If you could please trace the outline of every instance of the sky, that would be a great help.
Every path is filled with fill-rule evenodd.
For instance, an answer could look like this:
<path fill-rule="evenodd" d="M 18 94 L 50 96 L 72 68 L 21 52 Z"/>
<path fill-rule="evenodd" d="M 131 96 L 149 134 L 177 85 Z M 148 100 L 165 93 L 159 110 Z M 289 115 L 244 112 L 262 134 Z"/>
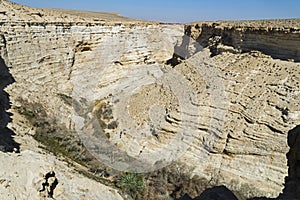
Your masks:
<path fill-rule="evenodd" d="M 32 7 L 41 8 L 58 8 L 84 10 L 110 12 L 115 12 L 119 13 L 123 16 L 147 20 L 152 20 L 164 22 L 182 22 L 205 21 L 228 20 L 240 20 L 263 19 L 296 18 L 300 18 L 300 0 L 153 0 L 149 1 L 141 0 L 11 0 L 11 1 Z"/>

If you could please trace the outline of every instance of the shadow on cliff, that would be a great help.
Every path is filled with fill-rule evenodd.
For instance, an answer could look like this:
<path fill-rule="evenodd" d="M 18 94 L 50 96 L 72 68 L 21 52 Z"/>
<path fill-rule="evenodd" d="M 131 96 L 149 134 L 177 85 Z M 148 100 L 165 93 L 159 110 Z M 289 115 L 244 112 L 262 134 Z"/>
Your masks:
<path fill-rule="evenodd" d="M 229 189 L 224 186 L 217 186 L 212 188 L 207 189 L 199 196 L 193 199 L 194 198 L 189 197 L 189 195 L 185 195 L 178 200 L 238 200 L 238 199 Z"/>
<path fill-rule="evenodd" d="M 294 128 L 288 132 L 288 141 L 287 141 L 290 148 L 289 152 L 287 153 L 288 165 L 289 169 L 288 170 L 288 177 L 286 177 L 285 182 L 285 187 L 282 194 L 280 195 L 278 199 L 300 199 L 300 125 L 299 125 Z"/>
<path fill-rule="evenodd" d="M 288 175 L 285 179 L 285 186 L 281 194 L 277 198 L 257 197 L 249 199 L 247 200 L 300 200 L 300 125 L 299 125 L 289 131 L 287 141 L 290 149 L 286 156 L 288 161 Z M 228 189 L 224 186 L 219 186 L 211 188 L 206 190 L 199 196 L 193 199 L 187 195 L 183 196 L 178 200 L 239 200 L 243 200 L 246 198 L 237 198 L 233 193 L 233 192 Z"/>
<path fill-rule="evenodd" d="M 189 30 L 185 30 L 185 34 L 182 37 L 180 43 L 176 43 L 176 44 L 174 47 L 174 52 L 173 57 L 166 62 L 167 65 L 172 65 L 170 66 L 174 67 L 182 62 L 182 60 L 186 60 L 187 59 L 199 52 L 203 50 L 203 45 L 202 47 L 199 43 L 194 40 L 189 36 L 188 35 L 190 34 Z"/>
<path fill-rule="evenodd" d="M 290 149 L 286 156 L 287 156 L 288 163 L 288 175 L 285 179 L 285 186 L 282 193 L 278 197 L 272 199 L 281 200 L 299 200 L 300 198 L 300 125 L 299 125 L 289 131 L 287 141 L 290 148 Z M 253 198 L 249 200 L 268 200 L 273 198 L 256 197 L 258 198 Z"/>
<path fill-rule="evenodd" d="M 277 30 L 275 29 L 269 30 L 262 28 L 258 30 L 251 29 L 250 27 L 246 27 L 242 30 L 238 30 L 232 27 L 222 28 L 222 24 L 217 23 L 207 24 L 205 23 L 200 25 L 196 24 L 194 28 L 199 31 L 200 34 L 195 38 L 198 43 L 205 48 L 207 47 L 210 49 L 212 57 L 220 53 L 225 51 L 236 52 L 228 49 L 219 49 L 218 46 L 220 44 L 227 46 L 232 47 L 240 53 L 255 51 L 259 51 L 265 54 L 270 56 L 274 59 L 288 60 L 292 60 L 295 62 L 300 62 L 300 53 L 298 49 L 300 42 L 299 37 L 291 30 L 291 32 L 287 32 L 283 30 Z M 186 32 L 188 36 L 192 36 L 192 25 L 186 27 Z"/>
<path fill-rule="evenodd" d="M 10 74 L 8 69 L 3 59 L 0 56 L 0 151 L 6 152 L 19 151 L 19 143 L 15 142 L 13 138 L 14 132 L 7 127 L 8 123 L 12 121 L 11 116 L 12 114 L 6 111 L 11 107 L 9 99 L 9 94 L 4 91 L 5 87 L 15 82 L 15 81 L 11 74 Z"/>

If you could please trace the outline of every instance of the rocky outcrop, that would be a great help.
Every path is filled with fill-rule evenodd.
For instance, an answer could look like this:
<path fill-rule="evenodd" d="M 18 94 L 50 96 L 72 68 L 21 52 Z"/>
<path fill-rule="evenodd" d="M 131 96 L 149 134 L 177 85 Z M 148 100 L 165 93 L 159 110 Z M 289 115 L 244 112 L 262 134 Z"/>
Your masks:
<path fill-rule="evenodd" d="M 0 156 L 1 161 L 0 165 L 1 169 L 0 176 L 0 198 L 9 200 L 18 199 L 30 199 L 34 200 L 49 199 L 87 199 L 85 200 L 111 199 L 122 200 L 123 198 L 118 194 L 117 190 L 113 189 L 86 177 L 73 170 L 68 167 L 68 164 L 52 156 L 30 150 L 23 150 L 20 155 L 11 153 L 7 154 L 0 152 L 1 158 Z"/>
<path fill-rule="evenodd" d="M 187 33 L 196 39 L 202 46 L 212 46 L 213 53 L 218 55 L 218 51 L 223 51 L 222 45 L 233 47 L 235 49 L 239 52 L 248 52 L 252 50 L 257 50 L 276 59 L 291 60 L 298 62 L 300 61 L 300 35 L 299 22 L 296 18 L 295 20 L 284 20 L 256 21 L 252 22 L 250 21 L 230 22 L 222 21 L 214 23 L 197 23 L 187 26 Z"/>
<path fill-rule="evenodd" d="M 288 132 L 288 144 L 290 148 L 290 150 L 287 155 L 288 160 L 289 172 L 288 177 L 286 177 L 285 186 L 283 193 L 280 197 L 282 198 L 280 199 L 300 199 L 300 154 L 299 156 L 300 148 L 299 150 L 300 146 L 299 147 L 300 141 L 300 127 L 299 125 Z"/>
<path fill-rule="evenodd" d="M 14 141 L 13 138 L 14 132 L 7 127 L 8 123 L 12 121 L 11 119 L 11 115 L 12 114 L 7 111 L 11 108 L 11 106 L 9 102 L 9 94 L 4 90 L 5 88 L 6 87 L 14 82 L 13 78 L 9 72 L 6 65 L 5 64 L 4 60 L 0 57 L 0 73 L 1 71 L 0 78 L 1 81 L 0 86 L 0 133 L 1 131 L 0 138 L 0 147 L 1 151 L 7 152 L 18 151 L 19 147 L 19 144 Z"/>
<path fill-rule="evenodd" d="M 173 172 L 189 178 L 189 187 L 164 175 L 160 177 L 165 184 L 160 187 L 161 193 L 151 193 L 152 197 L 145 192 L 144 199 L 163 199 L 169 195 L 178 197 L 191 188 L 195 188 L 197 196 L 205 189 L 192 185 L 205 182 L 205 186 L 225 185 L 237 195 L 246 198 L 261 196 L 277 197 L 283 188 L 288 169 L 286 155 L 292 146 L 287 142 L 288 132 L 300 123 L 299 103 L 300 99 L 300 64 L 291 60 L 299 61 L 299 27 L 277 28 L 260 27 L 255 23 L 248 26 L 233 22 L 193 24 L 186 27 L 186 36 L 182 25 L 168 25 L 119 19 L 115 21 L 99 20 L 93 15 L 92 17 L 49 10 L 32 9 L 1 1 L 0 54 L 5 64 L 5 70 L 9 71 L 15 82 L 5 86 L 12 105 L 13 121 L 8 126 L 22 138 L 37 134 L 43 144 L 52 145 L 63 152 L 76 152 L 76 157 L 83 156 L 82 143 L 88 148 L 89 152 L 105 164 L 117 170 L 148 172 L 162 168 L 176 161 L 180 166 Z M 34 169 L 28 180 L 36 179 L 38 171 L 42 174 L 35 189 L 25 189 L 19 199 L 23 198 L 25 193 L 55 198 L 83 194 L 95 199 L 102 192 L 108 195 L 106 199 L 121 198 L 109 189 L 79 175 L 68 172 L 68 168 L 54 157 L 37 153 L 38 148 L 31 151 L 21 151 L 20 158 Z M 26 167 L 14 160 L 17 155 L 3 154 L 0 156 L 17 167 Z M 149 191 L 155 191 L 155 176 L 153 172 L 148 181 Z M 85 188 L 77 188 L 73 194 L 66 186 L 75 187 L 74 183 L 94 188 L 92 191 Z M 9 190 L 4 189 L 8 195 L 15 193 L 15 189 Z M 12 178 L 5 174 L 8 180 L 18 182 L 18 178 Z M 51 170 L 51 165 L 60 167 Z M 104 190 L 95 189 L 95 184 Z M 25 143 L 23 139 L 19 139 L 21 144 Z M 4 162 L 2 168 L 8 169 Z M 83 143 L 78 142 L 79 136 Z M 20 174 L 25 177 L 30 175 Z"/>
<path fill-rule="evenodd" d="M 275 191 L 280 191 L 283 186 L 279 182 L 284 182 L 284 178 L 287 174 L 286 154 L 289 149 L 287 145 L 287 134 L 289 130 L 299 122 L 298 110 L 299 94 L 298 78 L 296 78 L 294 83 L 297 83 L 292 90 L 284 94 L 278 91 L 282 88 L 280 80 L 286 79 L 289 73 L 284 73 L 291 68 L 292 73 L 300 68 L 298 64 L 291 63 L 274 60 L 256 53 L 253 55 L 246 54 L 242 55 L 226 54 L 224 53 L 215 57 L 216 65 L 223 66 L 222 71 L 224 78 L 228 80 L 226 88 L 227 97 L 230 102 L 223 131 L 219 133 L 219 140 L 223 147 L 208 162 L 200 164 L 199 171 L 206 165 L 213 166 L 208 163 L 219 163 L 219 171 L 210 170 L 214 177 L 219 177 L 217 181 L 217 185 L 227 185 L 231 190 L 240 191 L 246 189 L 242 193 L 252 196 L 276 196 Z M 253 189 L 250 183 L 251 179 L 260 185 L 259 188 Z M 270 192 L 273 187 L 274 194 L 263 194 L 262 190 Z M 239 176 L 239 180 L 234 180 L 230 178 Z M 190 152 L 194 153 L 191 159 L 197 155 L 194 150 Z M 233 180 L 230 184 L 226 183 L 229 179 Z M 255 190 L 256 194 L 249 192 Z M 289 110 L 288 114 L 283 110 Z M 261 181 L 266 178 L 269 181 Z M 285 78 L 278 78 L 283 75 Z M 293 95 L 290 99 L 289 95 Z M 260 188 L 262 193 L 259 192 Z"/>
<path fill-rule="evenodd" d="M 286 154 L 288 150 L 286 141 L 296 141 L 288 136 L 289 129 L 291 129 L 299 123 L 299 80 L 296 74 L 289 76 L 295 72 L 299 74 L 299 64 L 271 59 L 272 58 L 279 58 L 285 60 L 289 60 L 299 61 L 299 48 L 297 44 L 299 41 L 299 28 L 297 20 L 281 20 L 283 21 L 233 22 L 200 23 L 187 26 L 186 33 L 192 37 L 204 46 L 210 48 L 216 65 L 221 67 L 222 73 L 227 83 L 227 97 L 231 103 L 227 114 L 227 120 L 226 124 L 229 126 L 226 144 L 223 153 L 230 156 L 228 166 L 231 169 L 225 172 L 221 172 L 221 176 L 228 180 L 227 174 L 235 173 L 231 170 L 235 168 L 244 172 L 248 171 L 255 176 L 262 176 L 261 166 L 267 166 L 272 162 L 273 174 L 287 173 L 283 171 L 279 172 L 278 169 L 286 169 Z M 257 173 L 252 173 L 256 171 L 249 166 L 259 157 Z M 223 169 L 227 159 L 225 155 L 220 163 Z M 249 160 L 249 164 L 242 165 L 248 167 L 243 169 L 241 163 L 246 162 Z M 258 50 L 268 55 L 266 56 L 254 51 Z M 267 182 L 272 183 L 270 175 Z M 267 186 L 267 188 L 274 187 L 275 184 Z M 247 53 L 241 52 L 249 52 L 250 57 L 246 57 Z M 235 183 L 240 185 L 242 180 Z M 287 83 L 290 81 L 294 82 L 291 84 Z M 232 123 L 228 119 L 233 119 Z M 281 164 L 277 163 L 280 159 Z M 221 183 L 226 185 L 225 181 Z M 256 196 L 265 196 L 261 194 Z M 273 154 L 266 153 L 267 151 Z M 243 187 L 248 187 L 247 184 Z M 238 86 L 240 82 L 242 85 Z"/>

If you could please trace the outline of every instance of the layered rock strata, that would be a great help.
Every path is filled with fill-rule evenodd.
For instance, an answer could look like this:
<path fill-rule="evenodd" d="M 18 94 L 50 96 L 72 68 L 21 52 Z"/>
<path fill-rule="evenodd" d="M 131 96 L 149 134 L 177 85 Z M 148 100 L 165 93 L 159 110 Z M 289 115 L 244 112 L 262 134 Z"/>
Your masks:
<path fill-rule="evenodd" d="M 114 21 L 100 20 L 94 17 L 88 17 L 66 14 L 51 10 L 37 10 L 1 1 L 0 53 L 5 65 L 15 82 L 6 87 L 12 106 L 13 122 L 8 126 L 19 135 L 34 134 L 35 130 L 32 125 L 19 119 L 19 112 L 32 118 L 42 114 L 51 120 L 57 121 L 72 133 L 84 129 L 94 139 L 98 137 L 108 141 L 123 152 L 119 155 L 128 156 L 140 170 L 140 164 L 147 163 L 144 168 L 148 170 L 159 168 L 175 160 L 184 166 L 181 170 L 191 178 L 200 176 L 211 185 L 224 185 L 238 195 L 249 198 L 258 196 L 277 197 L 284 187 L 284 178 L 289 174 L 286 156 L 290 148 L 287 142 L 288 132 L 300 123 L 299 105 L 300 99 L 300 64 L 291 60 L 299 61 L 300 28 L 297 19 L 289 23 L 279 22 L 270 22 L 273 27 L 265 25 L 260 22 L 227 22 L 192 24 L 185 28 L 181 25 L 171 25 L 118 19 Z M 64 179 L 63 165 L 59 171 L 55 170 L 58 182 Z M 53 186 L 46 179 L 47 187 L 38 190 L 44 192 Z M 31 152 L 26 151 L 19 155 L 26 160 Z M 298 167 L 293 167 L 291 174 L 297 174 Z M 33 158 L 45 159 L 44 155 L 38 155 Z M 85 141 L 86 145 L 95 145 L 90 141 Z M 124 171 L 128 166 L 118 165 Z M 285 23 L 287 27 L 282 28 L 281 23 Z M 48 169 L 40 172 L 47 174 Z"/>
<path fill-rule="evenodd" d="M 299 46 L 300 42 L 299 29 L 299 20 L 295 19 L 291 19 L 289 20 L 249 21 L 229 22 L 225 21 L 213 23 L 197 23 L 187 26 L 186 31 L 188 35 L 190 35 L 199 42 L 202 46 L 213 46 L 213 53 L 216 54 L 222 52 L 222 45 L 232 47 L 239 52 L 248 52 L 254 50 L 256 50 L 268 55 L 275 59 L 292 60 L 296 62 L 300 62 L 300 53 Z"/>

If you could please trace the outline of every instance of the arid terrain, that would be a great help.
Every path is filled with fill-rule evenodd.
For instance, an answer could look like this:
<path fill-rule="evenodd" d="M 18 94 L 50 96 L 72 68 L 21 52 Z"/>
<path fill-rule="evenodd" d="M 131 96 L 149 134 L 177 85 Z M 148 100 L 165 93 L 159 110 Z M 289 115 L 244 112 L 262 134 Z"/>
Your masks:
<path fill-rule="evenodd" d="M 2 0 L 0 4 L 0 184 L 0 199 L 11 200 L 69 199 L 106 200 L 138 199 L 151 200 L 204 200 L 211 199 L 222 200 L 271 199 L 294 200 L 300 199 L 300 19 L 241 21 L 196 22 L 187 24 L 173 24 L 145 21 L 123 17 L 116 13 L 103 13 L 54 9 L 35 9 Z"/>

